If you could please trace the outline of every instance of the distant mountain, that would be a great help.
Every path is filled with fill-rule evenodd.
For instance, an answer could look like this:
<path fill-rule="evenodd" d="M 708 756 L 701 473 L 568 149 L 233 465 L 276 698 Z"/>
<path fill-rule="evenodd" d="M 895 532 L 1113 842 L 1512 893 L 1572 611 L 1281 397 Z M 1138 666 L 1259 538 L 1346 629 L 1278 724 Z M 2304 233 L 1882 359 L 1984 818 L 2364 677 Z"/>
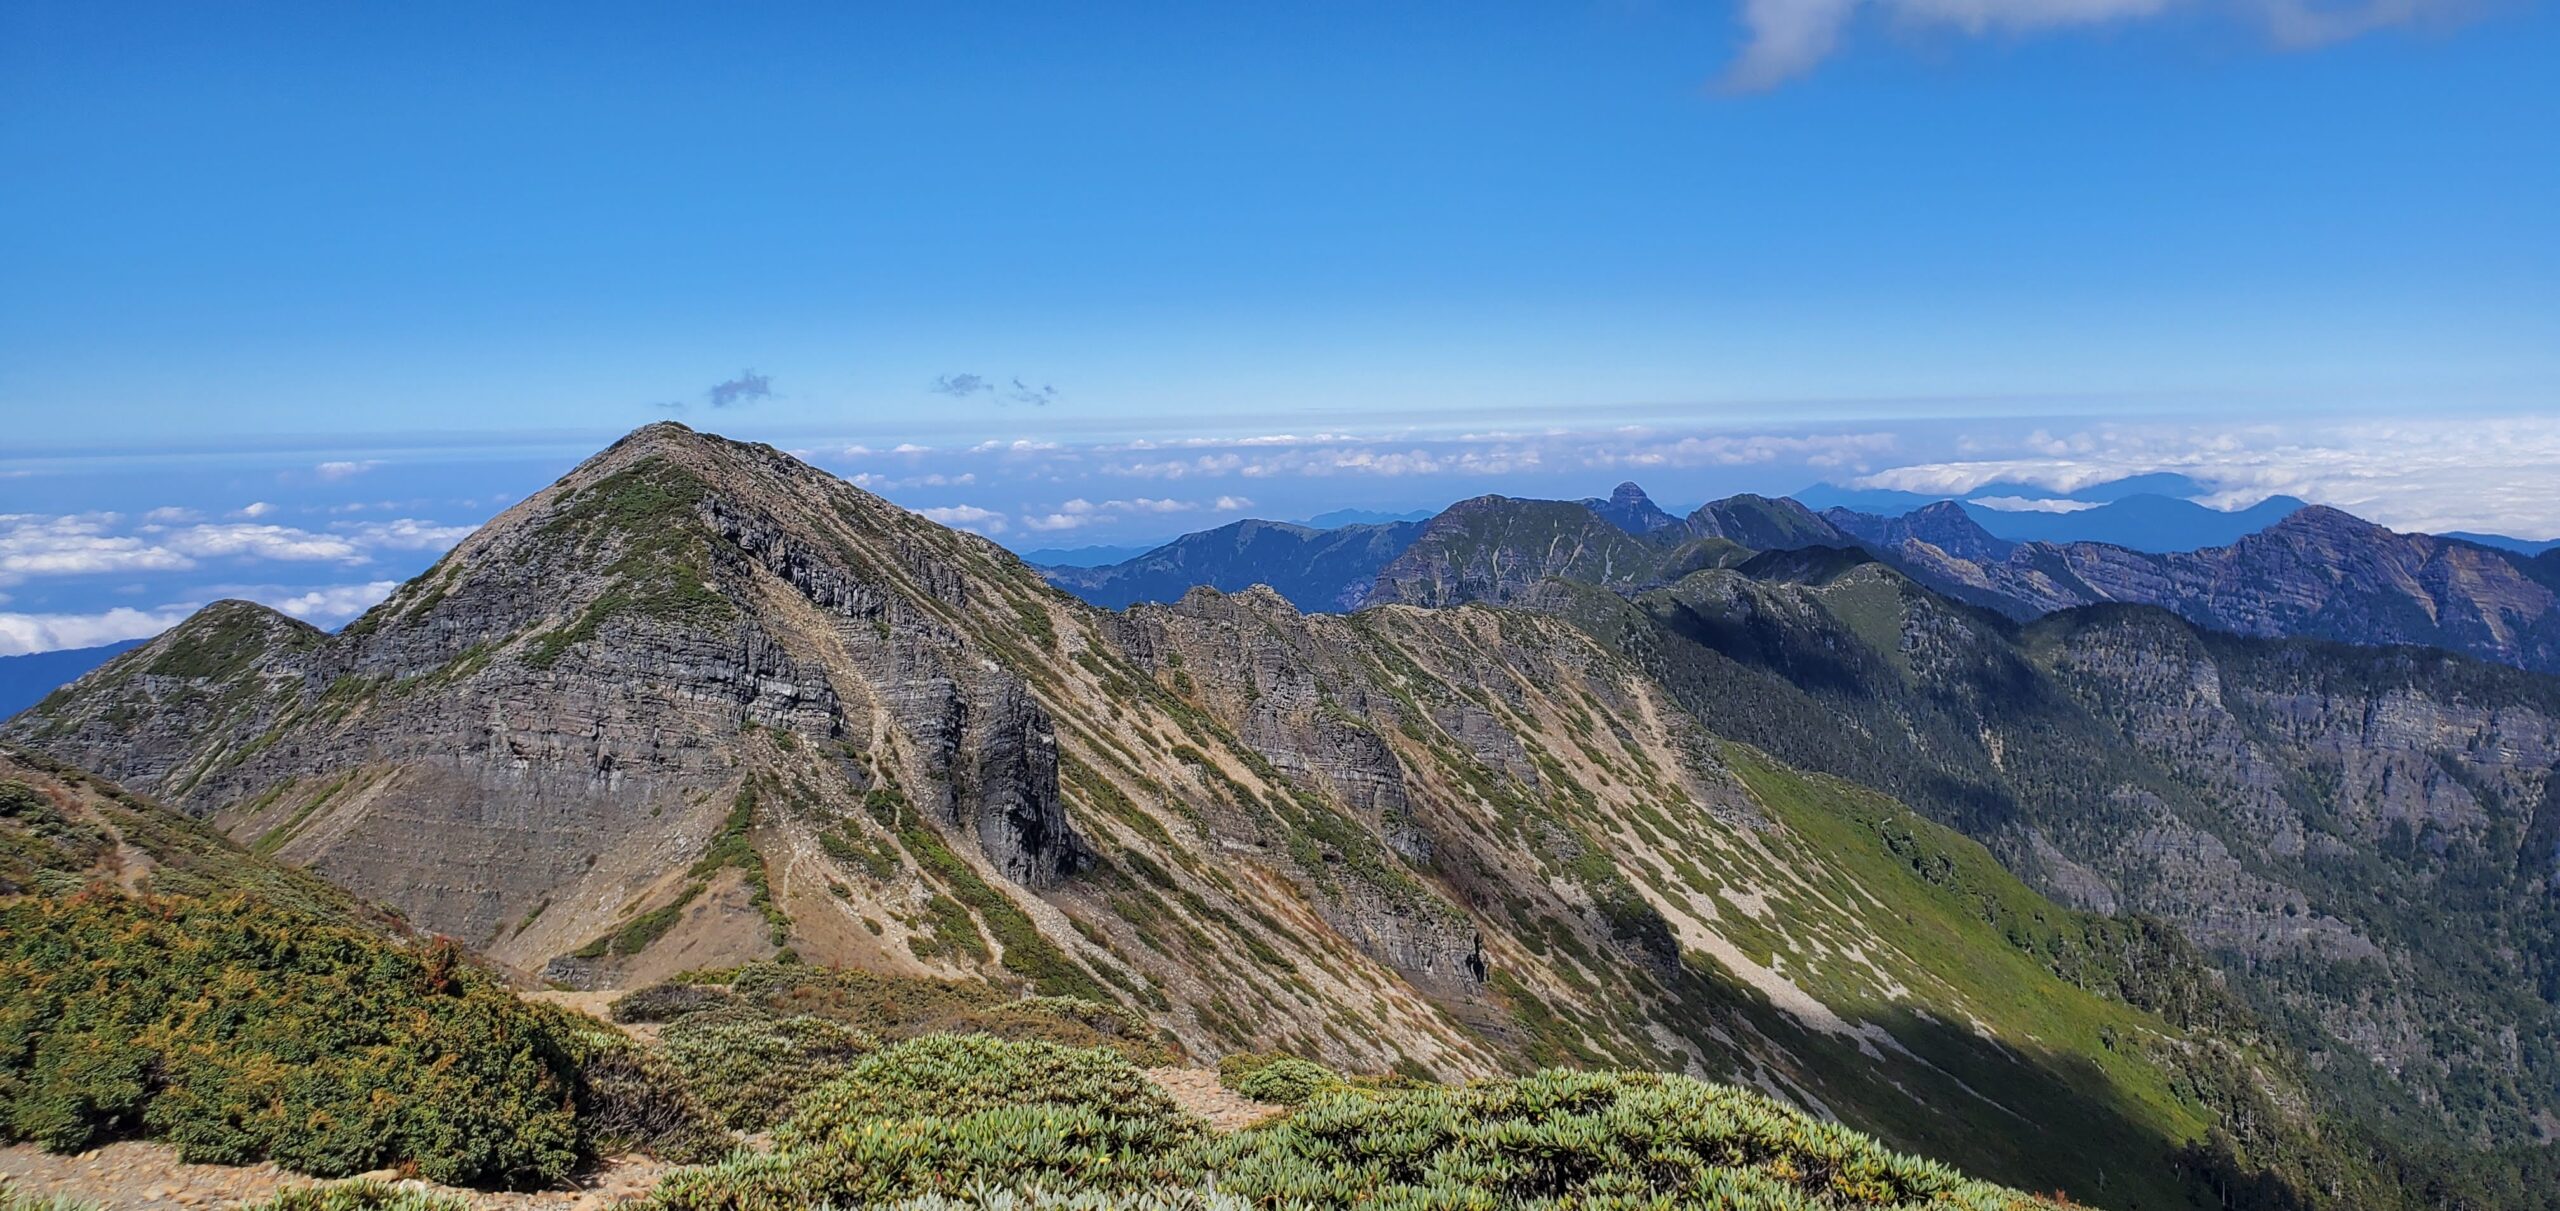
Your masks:
<path fill-rule="evenodd" d="M 2176 497 L 2137 493 L 2093 508 L 2064 512 L 1992 508 L 1975 501 L 1964 502 L 1963 509 L 1988 532 L 2012 541 L 2101 542 L 2154 553 L 2179 552 L 2226 545 L 2281 521 L 2306 503 L 2288 496 L 2271 497 L 2247 508 L 2225 512 Z"/>
<path fill-rule="evenodd" d="M 2071 501 L 2091 505 L 2103 505 L 2142 495 L 2189 499 L 2209 494 L 2211 487 L 2180 473 L 2158 472 L 2125 477 L 2065 491 L 2017 481 L 1993 481 L 1959 492 L 1922 492 L 1874 488 L 1854 488 L 1828 483 L 1814 484 L 1792 495 L 1814 510 L 1842 508 L 1882 515 L 1897 515 L 1942 500 L 2017 499 Z"/>
<path fill-rule="evenodd" d="M 2535 556 L 2560 549 L 2560 539 L 2540 540 L 2526 540 L 2503 535 L 2461 531 L 2444 532 L 2442 537 L 2462 540 L 2530 556 Z"/>
<path fill-rule="evenodd" d="M 1741 494 L 1704 504 L 1682 522 L 1682 533 L 1689 538 L 1719 538 L 1756 550 L 1786 549 L 1816 545 L 1844 545 L 1848 538 L 1832 524 L 1793 498 L 1771 498 L 1754 494 Z"/>
<path fill-rule="evenodd" d="M 2424 644 L 2548 673 L 2560 669 L 2560 567 L 2457 539 L 2393 532 L 2332 508 L 2309 506 L 2228 545 L 2189 552 L 2151 553 L 2103 543 L 2011 543 L 1982 529 L 1963 507 L 1944 502 L 1896 519 L 1833 509 L 1824 517 L 1912 576 L 1952 596 L 2023 619 L 2082 605 L 2125 601 L 2162 606 L 2200 625 L 2247 636 L 2320 638 L 2365 644 Z"/>
<path fill-rule="evenodd" d="M 2153 473 L 2063 493 L 2015 483 L 1986 484 L 1958 497 L 1817 485 L 1798 495 L 1813 509 L 1841 508 L 1882 517 L 1900 516 L 1943 500 L 1956 500 L 1987 533 L 2013 541 L 2104 542 L 2150 552 L 2188 551 L 2227 544 L 2272 524 L 2305 505 L 2298 499 L 2278 495 L 2237 511 L 2214 510 L 2187 497 L 2203 493 L 2203 486 L 2182 475 Z M 2071 502 L 2081 507 L 2061 509 L 2020 507 L 2027 502 Z"/>
<path fill-rule="evenodd" d="M 1531 500 L 1489 495 L 1459 502 L 1430 520 L 1404 551 L 1379 570 L 1368 601 L 1428 606 L 1506 602 L 1550 576 L 1615 588 L 1633 588 L 1658 577 L 1671 544 L 1639 538 L 1579 501 Z"/>
<path fill-rule="evenodd" d="M 1633 535 L 1641 536 L 1680 524 L 1680 518 L 1658 507 L 1637 483 L 1622 482 L 1608 498 L 1589 498 L 1580 502 L 1599 516 Z"/>
<path fill-rule="evenodd" d="M 1043 567 L 1043 576 L 1094 604 L 1119 609 L 1138 602 L 1173 602 L 1195 586 L 1233 592 L 1258 584 L 1268 584 L 1303 611 L 1349 611 L 1375 600 L 1437 605 L 1502 601 L 1546 576 L 1557 575 L 1627 588 L 1664 581 L 1704 567 L 1728 566 L 1751 553 L 1732 533 L 1772 541 L 1808 536 L 1850 542 L 1792 503 L 1743 496 L 1709 505 L 1685 520 L 1660 509 L 1635 483 L 1624 483 L 1610 497 L 1564 502 L 1489 496 L 1460 502 L 1425 521 L 1342 525 L 1328 530 L 1263 520 L 1240 522 L 1183 537 L 1132 559 L 1103 567 Z"/>
<path fill-rule="evenodd" d="M 1346 508 L 1327 512 L 1304 519 L 1297 523 L 1314 529 L 1328 529 L 1354 525 L 1385 525 L 1403 522 L 1416 522 L 1426 520 L 1435 512 L 1429 509 L 1420 509 L 1401 512 L 1389 512 Z"/>
<path fill-rule="evenodd" d="M 0 657 L 0 718 L 14 714 L 118 655 L 140 644 L 140 639 L 101 646 L 4 657 Z"/>
<path fill-rule="evenodd" d="M 1097 545 L 1073 548 L 1043 548 L 1016 552 L 1028 564 L 1046 567 L 1098 567 L 1121 562 L 1146 553 L 1156 547 L 1127 545 L 1118 546 Z"/>
<path fill-rule="evenodd" d="M 1423 529 L 1422 523 L 1353 524 L 1324 529 L 1279 522 L 1248 520 L 1185 536 L 1133 558 L 1101 567 L 1043 567 L 1042 574 L 1052 583 L 1106 608 L 1123 608 L 1141 602 L 1174 602 L 1201 585 L 1232 593 L 1266 583 L 1304 612 L 1340 612 L 1364 605 L 1378 571 L 1403 551 Z"/>

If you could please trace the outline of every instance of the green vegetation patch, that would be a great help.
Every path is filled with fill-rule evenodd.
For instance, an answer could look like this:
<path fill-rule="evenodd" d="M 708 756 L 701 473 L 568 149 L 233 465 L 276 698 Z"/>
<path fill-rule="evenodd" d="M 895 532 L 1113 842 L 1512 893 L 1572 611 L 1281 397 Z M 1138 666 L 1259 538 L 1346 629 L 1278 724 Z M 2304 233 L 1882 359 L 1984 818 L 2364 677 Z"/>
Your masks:
<path fill-rule="evenodd" d="M 1346 1086 L 1342 1074 L 1324 1065 L 1292 1056 L 1237 1053 L 1222 1057 L 1218 1068 L 1221 1084 L 1241 1096 L 1263 1102 L 1287 1106 L 1302 1106 L 1318 1094 Z"/>
<path fill-rule="evenodd" d="M 673 1174 L 643 1206 L 653 1211 L 881 1204 L 940 1196 L 988 1206 L 1014 1202 L 996 1191 L 1031 1191 L 1029 1205 L 1124 1206 L 1145 1198 L 1192 1206 L 1222 1198 L 1260 1207 L 1646 1207 L 1786 1211 L 1819 1207 L 2000 1211 L 2046 1204 L 1883 1148 L 1867 1137 L 1737 1089 L 1666 1075 L 1549 1071 L 1518 1080 L 1466 1086 L 1316 1091 L 1303 1108 L 1270 1124 L 1218 1138 L 1178 1110 L 1135 1068 L 1105 1053 L 971 1039 L 929 1038 L 883 1050 L 811 1096 L 778 1134 L 779 1150 Z"/>
<path fill-rule="evenodd" d="M 18 780 L 0 780 L 0 896 L 33 889 L 44 875 L 72 881 L 80 880 L 113 850 L 114 838 L 104 829 L 64 811 L 39 787 Z"/>
<path fill-rule="evenodd" d="M 841 1074 L 878 1045 L 871 1035 L 815 1016 L 782 1014 L 757 1001 L 739 1000 L 727 1006 L 686 1014 L 664 1025 L 658 1040 L 659 1051 L 684 1083 L 716 1118 L 731 1129 L 750 1131 L 770 1129 L 801 1095 Z"/>
<path fill-rule="evenodd" d="M 702 526 L 691 516 L 709 489 L 689 472 L 662 458 L 651 456 L 569 496 L 543 528 L 542 535 L 584 547 L 612 543 L 618 554 L 604 570 L 616 583 L 564 626 L 535 635 L 524 652 L 523 661 L 536 669 L 548 669 L 574 647 L 596 636 L 608 621 L 626 615 L 701 625 L 735 617 L 737 607 L 711 585 L 713 551 Z"/>
<path fill-rule="evenodd" d="M 441 1183 L 525 1186 L 556 1182 L 593 1154 L 598 1138 L 582 1117 L 599 1095 L 580 1067 L 606 1049 L 564 1012 L 526 1004 L 462 961 L 448 943 L 414 948 L 248 897 L 140 900 L 92 891 L 69 899 L 28 898 L 0 905 L 0 1134 L 68 1152 L 131 1136 L 166 1140 L 189 1162 L 243 1164 L 267 1159 L 298 1171 L 329 1177 L 403 1165 Z M 625 1107 L 634 1122 L 683 1114 Z"/>

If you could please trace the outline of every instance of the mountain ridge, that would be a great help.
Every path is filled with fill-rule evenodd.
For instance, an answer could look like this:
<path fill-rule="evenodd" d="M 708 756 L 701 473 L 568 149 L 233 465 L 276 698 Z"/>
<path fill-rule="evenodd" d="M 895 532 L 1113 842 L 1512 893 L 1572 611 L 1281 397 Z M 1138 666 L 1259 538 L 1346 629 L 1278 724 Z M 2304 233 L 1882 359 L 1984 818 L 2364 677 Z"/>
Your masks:
<path fill-rule="evenodd" d="M 1867 551 L 1820 545 L 1764 552 L 1671 526 L 1639 539 L 1578 503 L 1480 498 L 1435 520 L 1366 609 L 1309 615 L 1265 586 L 1104 612 L 1067 595 L 987 540 L 945 529 L 775 451 L 659 424 L 637 432 L 507 511 L 337 636 L 245 603 L 221 603 L 6 723 L 0 734 L 156 792 L 249 848 L 338 879 L 527 972 L 594 987 L 779 956 L 903 975 L 972 976 L 1139 1009 L 1195 1054 L 1276 1047 L 1363 1067 L 1468 1076 L 1554 1063 L 1695 1072 L 1748 1084 L 2010 1182 L 2126 1205 L 2167 1205 L 2200 1180 L 2367 1192 L 2394 1181 L 2366 1130 L 2446 1135 L 2429 1102 L 2488 1097 L 2500 1142 L 2546 1106 L 2532 1089 L 2477 1086 L 2499 1022 L 2536 1019 L 2478 991 L 2498 946 L 2540 956 L 2535 839 L 2560 826 L 2528 802 L 2560 737 L 2530 675 L 2445 657 L 2388 696 L 2375 668 L 2321 665 L 2314 649 L 2235 639 L 2224 675 L 2247 713 L 2156 710 L 2201 740 L 2143 734 L 2107 712 L 2128 671 L 2210 669 L 2165 656 L 2203 631 L 2151 610 L 2162 632 L 2034 629 L 1941 598 Z M 2427 924 L 2374 901 L 2374 878 L 2305 874 L 2335 846 L 2341 860 L 2394 862 L 2461 895 L 2461 945 L 2418 949 Z M 2326 769 L 2281 723 L 2373 759 L 2339 781 L 2373 802 L 2325 817 L 2283 791 Z M 1802 507 L 1739 500 L 1708 521 L 1804 534 Z M 2340 997 L 2335 972 L 2379 962 L 2369 1004 Z M 2336 685 L 2315 712 L 2286 670 L 2303 662 Z M 2463 742 L 2485 724 L 2462 693 L 2494 706 L 2501 745 Z M 2503 883 L 2461 863 L 2503 853 Z M 2340 731 L 2375 718 L 2411 720 L 2405 731 Z M 2154 678 L 2142 700 L 2185 704 Z"/>
<path fill-rule="evenodd" d="M 6 724 L 7 735 L 144 784 L 260 851 L 340 879 L 514 965 L 574 984 L 623 983 L 782 953 L 891 973 L 977 975 L 1141 1008 L 1197 1053 L 1279 1045 L 1349 1063 L 1468 1075 L 1545 1063 L 1622 1064 L 1734 1078 L 2042 1189 L 2109 1173 L 2111 1198 L 2166 1198 L 2186 1180 L 2169 1156 L 2234 1109 L 2195 1092 L 2194 1056 L 2247 1065 L 2245 1043 L 2192 1016 L 2212 979 L 2170 936 L 2047 903 L 1959 835 L 1869 791 L 1821 778 L 1703 728 L 1647 673 L 1570 620 L 1538 611 L 1378 605 L 1351 615 L 1303 615 L 1267 588 L 1102 613 L 1063 595 L 991 543 L 937 526 L 771 450 L 653 425 L 512 508 L 335 637 L 243 604 L 213 608 Z M 2183 1050 L 2108 1052 L 2101 1037 L 2179 1039 Z M 1570 531 L 1634 538 L 1570 503 Z M 1901 854 L 1962 875 L 1969 893 L 1932 883 Z"/>

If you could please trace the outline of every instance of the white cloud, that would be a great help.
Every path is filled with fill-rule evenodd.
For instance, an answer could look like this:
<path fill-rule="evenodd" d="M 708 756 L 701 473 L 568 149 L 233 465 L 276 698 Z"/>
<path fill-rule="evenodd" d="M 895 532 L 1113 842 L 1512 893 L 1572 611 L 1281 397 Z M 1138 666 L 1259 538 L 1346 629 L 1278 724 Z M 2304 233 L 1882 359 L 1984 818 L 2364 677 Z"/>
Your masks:
<path fill-rule="evenodd" d="M 2198 502 L 2217 508 L 2243 507 L 2271 495 L 2287 495 L 2340 508 L 2397 530 L 2490 530 L 2535 539 L 2560 536 L 2560 493 L 2552 490 L 2552 467 L 2560 464 L 2560 417 L 2450 418 L 2363 420 L 2219 426 L 2109 425 L 2060 436 L 2037 432 L 2011 443 L 2014 456 L 1898 466 L 1853 479 L 1850 485 L 1957 496 L 1995 482 L 2022 483 L 2061 494 L 2147 472 L 2179 472 L 2209 486 Z M 1977 451 L 1997 454 L 1996 442 L 1983 441 Z"/>
<path fill-rule="evenodd" d="M 153 636 L 182 620 L 193 610 L 192 606 L 170 606 L 148 611 L 124 607 L 86 614 L 0 612 L 0 656 L 88 647 Z"/>
<path fill-rule="evenodd" d="M 1104 519 L 1092 514 L 1082 513 L 1053 512 L 1046 514 L 1024 515 L 1023 524 L 1031 530 L 1043 532 L 1052 532 L 1076 529 Z"/>
<path fill-rule="evenodd" d="M 2466 0 L 1744 0 L 1740 16 L 1746 32 L 1745 47 L 1723 75 L 1723 86 L 1738 91 L 1764 90 L 1806 73 L 1835 50 L 1863 12 L 1906 28 L 1945 30 L 1968 36 L 2020 36 L 2078 27 L 2097 27 L 2158 17 L 2179 9 L 2217 14 L 2259 28 L 2272 43 L 2283 48 L 2306 48 L 2329 44 L 2393 26 L 2454 19 L 2471 6 Z"/>
<path fill-rule="evenodd" d="M 295 562 L 364 562 L 380 551 L 443 550 L 469 534 L 472 527 L 444 525 L 412 518 L 356 525 L 343 524 L 336 532 L 316 532 L 273 523 L 187 521 L 187 510 L 164 508 L 146 513 L 144 523 L 127 531 L 121 514 L 0 515 L 0 585 L 17 583 L 33 577 L 189 571 L 205 559 L 233 558 Z"/>
<path fill-rule="evenodd" d="M 475 527 L 464 525 L 448 525 L 412 518 L 403 518 L 390 521 L 358 525 L 346 532 L 358 546 L 368 549 L 443 551 L 452 547 L 473 532 Z"/>
<path fill-rule="evenodd" d="M 1254 507 L 1254 503 L 1250 498 L 1233 495 L 1220 495 L 1212 506 L 1214 510 L 1220 512 L 1242 511 Z"/>
<path fill-rule="evenodd" d="M 199 602 L 181 602 L 145 609 L 119 607 L 92 613 L 0 613 L 0 657 L 86 647 L 155 636 L 187 618 L 203 605 Z M 333 627 L 359 615 L 398 589 L 398 581 L 380 580 L 367 583 L 310 587 L 263 587 L 232 590 L 222 595 L 246 597 L 317 625 Z"/>
<path fill-rule="evenodd" d="M 172 506 L 152 509 L 143 515 L 146 522 L 158 524 L 184 524 L 201 520 L 202 515 L 193 509 Z"/>
<path fill-rule="evenodd" d="M 317 464 L 314 469 L 316 476 L 327 481 L 341 481 L 364 473 L 383 465 L 379 460 L 363 460 L 359 461 L 328 461 Z"/>
<path fill-rule="evenodd" d="M 0 515 L 0 584 L 14 584 L 31 577 L 150 571 L 178 571 L 195 566 L 187 556 L 149 543 L 135 536 L 110 533 L 124 520 L 114 512 L 54 516 L 25 514 Z"/>
<path fill-rule="evenodd" d="M 236 515 L 253 519 L 265 516 L 273 512 L 276 506 L 268 502 L 258 501 L 249 504 L 236 511 Z"/>
<path fill-rule="evenodd" d="M 333 626 L 353 618 L 385 599 L 399 587 L 398 581 L 381 580 L 359 584 L 325 586 L 287 595 L 273 596 L 253 594 L 253 598 L 283 612 L 321 626 Z"/>
<path fill-rule="evenodd" d="M 2058 498 L 2029 498 L 2016 496 L 1970 497 L 1968 503 L 1990 509 L 2007 512 L 2071 513 L 2099 507 L 2099 503 Z"/>
<path fill-rule="evenodd" d="M 1001 534 L 1008 528 L 1002 512 L 965 504 L 945 507 L 925 508 L 914 510 L 918 515 L 943 525 L 988 534 Z"/>
<path fill-rule="evenodd" d="M 164 541 L 169 548 L 189 556 L 206 557 L 236 556 L 286 561 L 362 561 L 366 556 L 356 542 L 341 536 L 320 534 L 275 524 L 228 523 L 197 525 L 169 532 Z"/>

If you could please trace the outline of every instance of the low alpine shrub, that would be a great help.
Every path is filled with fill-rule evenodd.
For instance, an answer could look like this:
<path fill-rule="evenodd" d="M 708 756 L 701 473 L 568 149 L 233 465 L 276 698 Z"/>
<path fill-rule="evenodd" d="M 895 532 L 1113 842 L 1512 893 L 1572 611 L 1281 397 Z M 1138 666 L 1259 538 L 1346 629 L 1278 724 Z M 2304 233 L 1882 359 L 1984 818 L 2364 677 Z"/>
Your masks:
<path fill-rule="evenodd" d="M 772 1127 L 802 1094 L 840 1075 L 878 1046 L 871 1036 L 816 1017 L 779 1015 L 756 1005 L 742 1003 L 680 1017 L 662 1028 L 657 1045 L 670 1069 L 721 1123 L 736 1130 L 761 1131 Z"/>
<path fill-rule="evenodd" d="M 665 1023 L 688 1014 L 732 1004 L 736 998 L 728 990 L 716 987 L 670 981 L 652 985 L 629 993 L 613 1001 L 608 1011 L 613 1022 L 625 1024 Z"/>
<path fill-rule="evenodd" d="M 1256 1062 L 1230 1065 L 1230 1061 L 1246 1057 L 1230 1056 L 1222 1059 L 1219 1070 L 1222 1084 L 1239 1095 L 1253 1100 L 1286 1106 L 1302 1106 L 1318 1093 L 1344 1087 L 1346 1083 L 1341 1074 L 1319 1063 L 1290 1056 L 1249 1057 Z"/>
<path fill-rule="evenodd" d="M 297 1187 L 281 1191 L 273 1198 L 249 1207 L 245 1211 L 470 1211 L 469 1203 L 457 1197 L 368 1179 L 317 1186 Z"/>
<path fill-rule="evenodd" d="M 1049 1107 L 1090 1112 L 1110 1122 L 1132 1124 L 1168 1138 L 1183 1136 L 1193 1125 L 1166 1093 L 1125 1057 L 1109 1050 L 1070 1048 L 1047 1042 L 1007 1040 L 981 1035 L 927 1036 L 890 1046 L 856 1063 L 845 1075 L 811 1092 L 775 1136 L 785 1146 L 827 1140 L 878 1120 L 953 1119 L 993 1110 Z"/>
<path fill-rule="evenodd" d="M 444 944 L 407 945 L 249 896 L 138 899 L 99 888 L 67 898 L 27 898 L 0 904 L 0 1135 L 70 1152 L 128 1136 L 167 1140 L 187 1162 L 248 1163 L 265 1160 L 324 1178 L 404 1165 L 441 1184 L 520 1186 L 555 1183 L 593 1153 L 597 1141 L 580 1114 L 633 1092 L 588 1083 L 579 1060 L 599 1054 L 563 1011 L 525 1004 Z"/>

